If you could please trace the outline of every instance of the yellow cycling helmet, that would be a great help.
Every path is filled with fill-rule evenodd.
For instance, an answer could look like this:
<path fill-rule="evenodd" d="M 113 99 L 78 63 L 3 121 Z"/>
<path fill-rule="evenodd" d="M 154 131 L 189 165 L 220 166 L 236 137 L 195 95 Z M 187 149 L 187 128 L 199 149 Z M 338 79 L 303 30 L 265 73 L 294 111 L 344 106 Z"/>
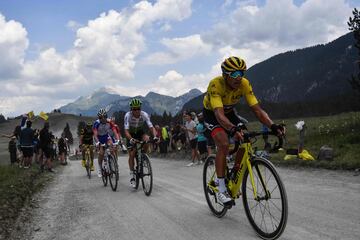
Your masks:
<path fill-rule="evenodd" d="M 232 72 L 239 71 L 243 71 L 247 70 L 246 64 L 244 60 L 238 57 L 232 56 L 228 58 L 224 60 L 224 61 L 221 65 L 222 72 L 227 74 Z"/>

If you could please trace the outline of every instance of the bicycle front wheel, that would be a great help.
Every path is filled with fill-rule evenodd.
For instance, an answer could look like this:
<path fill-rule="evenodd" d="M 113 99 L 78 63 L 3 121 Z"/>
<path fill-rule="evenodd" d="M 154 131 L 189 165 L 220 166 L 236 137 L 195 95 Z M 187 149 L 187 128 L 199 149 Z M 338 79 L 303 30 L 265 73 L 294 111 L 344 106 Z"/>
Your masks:
<path fill-rule="evenodd" d="M 153 183 L 153 177 L 151 163 L 149 158 L 146 154 L 142 154 L 142 163 L 140 167 L 140 171 L 141 179 L 143 190 L 146 196 L 150 196 L 150 195 L 152 191 Z"/>
<path fill-rule="evenodd" d="M 203 186 L 206 200 L 210 209 L 214 215 L 220 218 L 224 216 L 227 212 L 227 208 L 217 200 L 215 189 L 216 189 L 215 180 L 216 176 L 215 167 L 215 156 L 209 156 L 205 161 L 203 171 Z"/>
<path fill-rule="evenodd" d="M 109 180 L 111 188 L 114 191 L 116 191 L 118 184 L 119 174 L 118 169 L 118 165 L 115 157 L 110 155 L 108 159 L 109 167 Z"/>
<path fill-rule="evenodd" d="M 255 158 L 252 162 L 252 171 L 254 178 L 254 185 L 256 188 L 256 196 L 254 196 L 254 191 L 248 168 L 245 173 L 242 184 L 242 196 L 244 208 L 248 219 L 250 223 L 259 236 L 264 239 L 277 239 L 282 233 L 286 227 L 288 212 L 288 207 L 286 191 L 280 177 L 275 168 L 268 160 L 261 158 Z"/>

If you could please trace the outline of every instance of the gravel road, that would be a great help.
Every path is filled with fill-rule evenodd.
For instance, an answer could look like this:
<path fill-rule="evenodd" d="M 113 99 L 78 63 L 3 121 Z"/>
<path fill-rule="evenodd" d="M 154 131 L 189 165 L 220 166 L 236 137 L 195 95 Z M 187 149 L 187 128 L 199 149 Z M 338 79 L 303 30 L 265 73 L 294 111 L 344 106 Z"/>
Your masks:
<path fill-rule="evenodd" d="M 214 217 L 211 213 L 206 203 L 202 187 L 202 166 L 186 167 L 187 162 L 176 160 L 152 158 L 154 177 L 154 187 L 151 197 L 146 197 L 140 186 L 139 190 L 135 191 L 129 187 L 128 178 L 127 157 L 119 157 L 120 178 L 117 192 L 111 191 L 110 187 L 104 187 L 100 178 L 94 175 L 91 180 L 87 179 L 79 161 L 73 161 L 56 174 L 55 180 L 40 193 L 36 195 L 34 201 L 38 207 L 26 210 L 17 222 L 17 228 L 10 239 L 97 239 L 129 239 L 133 240 L 154 239 L 158 240 L 225 239 L 259 239 L 251 227 L 246 217 L 241 200 L 221 219 Z M 289 215 L 287 227 L 280 239 L 360 239 L 360 176 L 354 176 L 353 172 L 306 169 L 300 169 L 278 168 L 286 187 L 289 204 Z"/>

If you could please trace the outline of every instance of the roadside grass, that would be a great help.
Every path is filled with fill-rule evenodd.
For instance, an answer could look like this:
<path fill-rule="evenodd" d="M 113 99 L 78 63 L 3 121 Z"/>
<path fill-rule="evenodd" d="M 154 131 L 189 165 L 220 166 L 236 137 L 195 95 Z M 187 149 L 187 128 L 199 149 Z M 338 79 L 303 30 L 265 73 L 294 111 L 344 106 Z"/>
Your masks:
<path fill-rule="evenodd" d="M 287 119 L 283 120 L 275 120 L 276 123 L 286 123 L 286 143 L 283 149 L 297 149 L 299 142 L 299 130 L 296 129 L 295 125 L 299 120 L 304 120 L 306 125 L 306 131 L 304 148 L 316 159 L 313 161 L 307 161 L 300 159 L 284 160 L 285 154 L 285 150 L 278 153 L 271 153 L 271 162 L 277 165 L 288 166 L 299 166 L 332 169 L 337 169 L 352 170 L 360 168 L 360 112 L 349 112 L 331 116 Z M 325 145 L 333 148 L 334 159 L 331 161 L 317 159 L 320 148 Z M 182 150 L 180 151 L 170 151 L 165 157 L 168 158 L 190 160 L 190 151 L 186 152 Z M 249 131 L 260 131 L 262 128 L 260 122 L 256 121 L 247 124 Z M 253 146 L 262 151 L 264 147 L 264 142 L 261 136 L 259 136 Z M 277 139 L 273 136 L 269 136 L 269 141 L 273 146 Z M 164 157 L 156 152 L 150 153 L 155 157 Z"/>
<path fill-rule="evenodd" d="M 34 166 L 28 169 L 21 169 L 16 166 L 18 165 L 0 165 L 0 239 L 8 239 L 10 233 L 14 230 L 13 225 L 23 206 L 30 203 L 32 195 L 44 187 L 46 183 L 52 180 L 54 175 L 46 172 L 40 173 L 38 166 L 35 164 Z"/>
<path fill-rule="evenodd" d="M 294 165 L 316 167 L 331 169 L 346 169 L 351 170 L 360 168 L 360 112 L 350 112 L 332 116 L 303 118 L 299 119 L 287 119 L 283 122 L 287 125 L 287 130 L 286 134 L 287 142 L 285 146 L 285 149 L 298 147 L 299 139 L 299 132 L 295 126 L 296 122 L 304 119 L 306 126 L 306 132 L 304 148 L 317 160 L 313 161 L 305 161 L 300 159 L 284 160 L 285 152 L 280 152 L 272 155 L 271 161 L 277 164 L 286 165 Z M 320 149 L 324 144 L 334 149 L 334 159 L 331 161 L 316 159 Z M 264 144 L 260 137 L 255 145 L 260 149 L 262 149 Z M 250 129 L 260 129 L 259 124 L 249 123 Z M 274 143 L 274 139 L 272 139 L 272 143 Z"/>

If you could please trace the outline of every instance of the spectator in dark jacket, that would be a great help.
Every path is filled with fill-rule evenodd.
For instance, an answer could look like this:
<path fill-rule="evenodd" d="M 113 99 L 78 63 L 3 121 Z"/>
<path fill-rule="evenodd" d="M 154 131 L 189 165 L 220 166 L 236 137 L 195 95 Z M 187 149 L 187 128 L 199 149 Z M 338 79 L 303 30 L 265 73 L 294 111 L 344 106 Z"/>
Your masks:
<path fill-rule="evenodd" d="M 58 146 L 59 158 L 60 162 L 62 165 L 66 165 L 67 163 L 66 159 L 67 147 L 65 140 L 65 136 L 64 132 L 61 136 L 61 137 L 58 141 Z"/>
<path fill-rule="evenodd" d="M 49 131 L 49 126 L 50 128 L 49 122 L 45 122 L 44 127 L 41 129 L 40 134 L 40 147 L 42 151 L 43 156 L 41 164 L 41 171 L 42 169 L 43 171 L 46 164 L 48 171 L 53 172 L 55 171 L 52 168 L 52 161 L 51 156 L 52 150 L 51 139 L 51 135 Z"/>
<path fill-rule="evenodd" d="M 10 155 L 10 162 L 12 166 L 15 162 L 16 164 L 17 158 L 17 151 L 16 142 L 16 138 L 14 135 L 14 138 L 13 136 L 9 142 L 8 148 Z"/>
<path fill-rule="evenodd" d="M 26 128 L 22 129 L 20 135 L 20 142 L 21 150 L 23 154 L 23 158 L 22 160 L 24 168 L 28 168 L 30 167 L 32 163 L 33 152 L 33 148 L 34 130 L 31 128 L 32 124 L 32 123 L 29 119 L 26 123 Z"/>

